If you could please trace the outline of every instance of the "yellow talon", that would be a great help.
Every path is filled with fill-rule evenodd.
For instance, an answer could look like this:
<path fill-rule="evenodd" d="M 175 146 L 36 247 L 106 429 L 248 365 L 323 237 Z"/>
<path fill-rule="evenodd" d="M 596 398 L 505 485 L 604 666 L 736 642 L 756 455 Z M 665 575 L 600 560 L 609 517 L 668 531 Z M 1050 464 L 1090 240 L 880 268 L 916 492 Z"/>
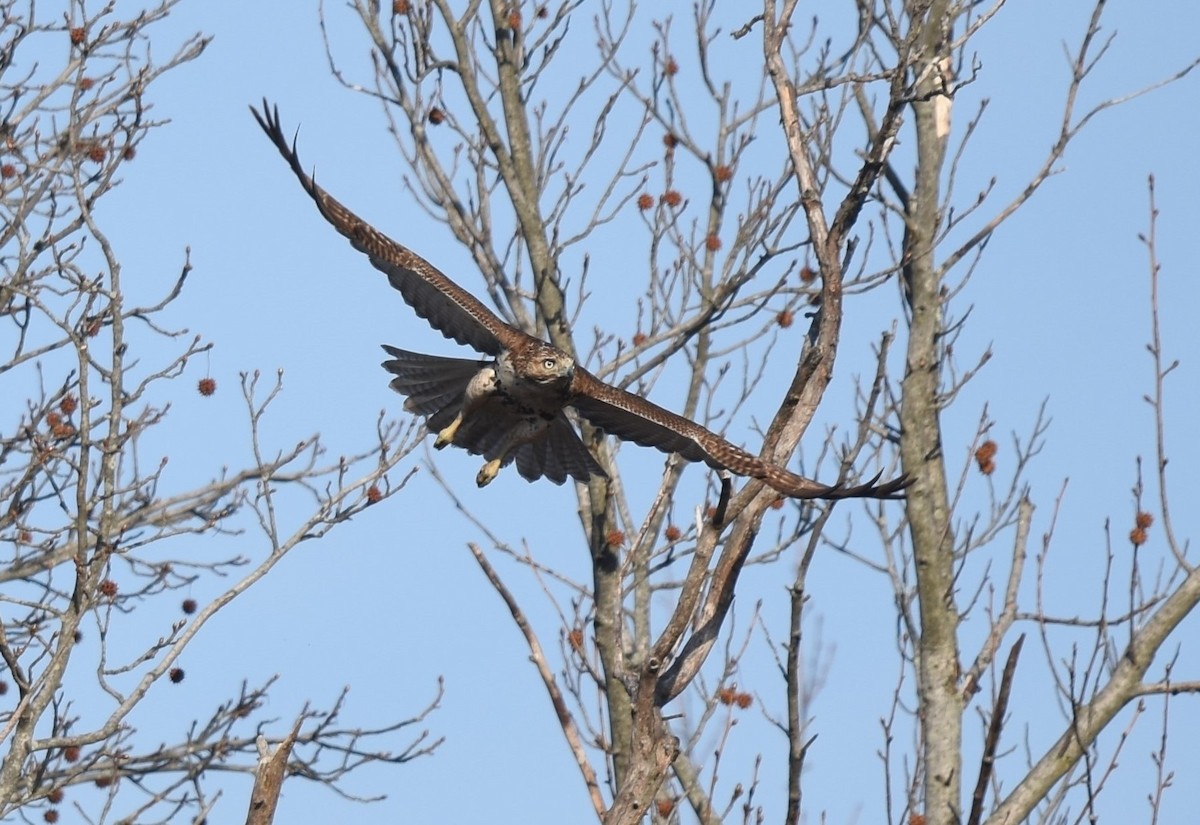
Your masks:
<path fill-rule="evenodd" d="M 452 442 L 462 422 L 462 415 L 460 412 L 449 425 L 439 432 L 434 445 L 435 449 L 441 450 Z"/>
<path fill-rule="evenodd" d="M 502 460 L 498 458 L 486 463 L 479 472 L 476 479 L 477 485 L 481 488 L 490 483 L 497 475 L 502 465 Z"/>

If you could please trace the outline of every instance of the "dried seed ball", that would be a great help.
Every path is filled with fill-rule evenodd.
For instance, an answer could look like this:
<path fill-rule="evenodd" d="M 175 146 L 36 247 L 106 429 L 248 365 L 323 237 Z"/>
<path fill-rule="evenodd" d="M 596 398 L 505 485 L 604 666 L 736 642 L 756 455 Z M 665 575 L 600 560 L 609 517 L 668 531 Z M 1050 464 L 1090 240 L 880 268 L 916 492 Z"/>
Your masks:
<path fill-rule="evenodd" d="M 988 440 L 983 443 L 975 452 L 974 456 L 978 464 L 980 472 L 985 475 L 991 475 L 995 468 L 993 459 L 996 454 L 998 449 L 996 444 L 993 440 Z"/>

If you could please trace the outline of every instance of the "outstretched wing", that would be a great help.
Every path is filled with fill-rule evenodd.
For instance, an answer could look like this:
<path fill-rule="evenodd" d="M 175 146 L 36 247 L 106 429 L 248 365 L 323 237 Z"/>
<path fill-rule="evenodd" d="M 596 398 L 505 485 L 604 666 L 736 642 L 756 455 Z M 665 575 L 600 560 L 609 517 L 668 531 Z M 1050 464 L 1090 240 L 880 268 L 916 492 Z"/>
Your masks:
<path fill-rule="evenodd" d="M 879 485 L 879 476 L 864 484 L 851 487 L 824 485 L 767 462 L 734 445 L 697 423 L 668 411 L 640 397 L 605 383 L 578 367 L 571 385 L 572 397 L 570 403 L 581 416 L 610 435 L 644 446 L 651 447 L 742 476 L 760 479 L 785 496 L 801 499 L 836 499 L 856 497 L 897 498 L 911 482 L 905 476 Z"/>
<path fill-rule="evenodd" d="M 505 323 L 476 298 L 456 284 L 424 259 L 372 227 L 320 187 L 302 168 L 294 141 L 289 143 L 281 128 L 278 111 L 264 100 L 262 113 L 250 107 L 255 119 L 280 152 L 325 219 L 357 249 L 367 255 L 372 265 L 387 275 L 391 284 L 417 313 L 445 336 L 485 354 L 497 355 L 504 349 L 511 349 L 529 338 L 523 332 Z"/>

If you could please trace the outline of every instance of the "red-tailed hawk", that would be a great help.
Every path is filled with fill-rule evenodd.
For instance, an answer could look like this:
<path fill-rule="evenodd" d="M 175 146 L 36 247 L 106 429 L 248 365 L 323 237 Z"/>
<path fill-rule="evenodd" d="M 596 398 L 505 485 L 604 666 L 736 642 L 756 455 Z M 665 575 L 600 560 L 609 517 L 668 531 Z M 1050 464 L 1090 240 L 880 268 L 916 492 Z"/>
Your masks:
<path fill-rule="evenodd" d="M 437 433 L 436 448 L 452 444 L 487 459 L 476 479 L 479 487 L 488 484 L 503 466 L 515 461 L 520 475 L 531 481 L 545 477 L 560 485 L 569 476 L 580 482 L 605 474 L 580 439 L 564 411 L 568 407 L 609 435 L 763 482 L 785 496 L 802 499 L 864 497 L 897 498 L 909 481 L 904 478 L 849 487 L 823 485 L 756 457 L 700 425 L 596 378 L 565 352 L 506 323 L 475 298 L 418 255 L 376 230 L 317 185 L 301 166 L 294 141 L 289 143 L 281 128 L 278 112 L 264 101 L 263 111 L 251 110 L 323 216 L 382 272 L 416 313 L 444 335 L 489 357 L 482 359 L 459 359 L 417 354 L 385 345 L 391 358 L 382 365 L 395 376 L 390 386 L 407 397 L 405 408 L 425 417 L 428 428 Z"/>

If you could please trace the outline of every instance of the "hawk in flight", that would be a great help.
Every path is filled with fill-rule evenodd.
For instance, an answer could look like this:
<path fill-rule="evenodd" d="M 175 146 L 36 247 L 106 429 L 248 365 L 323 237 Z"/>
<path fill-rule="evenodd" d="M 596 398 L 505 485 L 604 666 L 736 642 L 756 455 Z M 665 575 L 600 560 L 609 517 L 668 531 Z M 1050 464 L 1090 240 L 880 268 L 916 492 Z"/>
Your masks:
<path fill-rule="evenodd" d="M 568 407 L 606 433 L 741 476 L 759 479 L 785 496 L 802 499 L 862 497 L 895 498 L 908 484 L 906 477 L 878 484 L 878 477 L 861 486 L 829 486 L 810 480 L 752 455 L 700 425 L 596 378 L 565 352 L 506 323 L 475 298 L 418 255 L 376 230 L 317 185 L 301 166 L 294 140 L 289 142 L 281 128 L 278 112 L 264 101 L 262 113 L 252 109 L 255 118 L 282 155 L 324 218 L 379 270 L 417 313 L 445 336 L 488 356 L 482 359 L 459 359 L 418 354 L 385 345 L 390 358 L 382 366 L 395 376 L 389 385 L 407 398 L 404 409 L 424 416 L 439 449 L 451 443 L 487 459 L 476 480 L 481 487 L 492 481 L 503 466 L 515 461 L 519 473 L 530 482 L 544 476 L 559 485 L 569 476 L 585 484 L 590 477 L 606 475 L 580 439 L 564 410 Z"/>

